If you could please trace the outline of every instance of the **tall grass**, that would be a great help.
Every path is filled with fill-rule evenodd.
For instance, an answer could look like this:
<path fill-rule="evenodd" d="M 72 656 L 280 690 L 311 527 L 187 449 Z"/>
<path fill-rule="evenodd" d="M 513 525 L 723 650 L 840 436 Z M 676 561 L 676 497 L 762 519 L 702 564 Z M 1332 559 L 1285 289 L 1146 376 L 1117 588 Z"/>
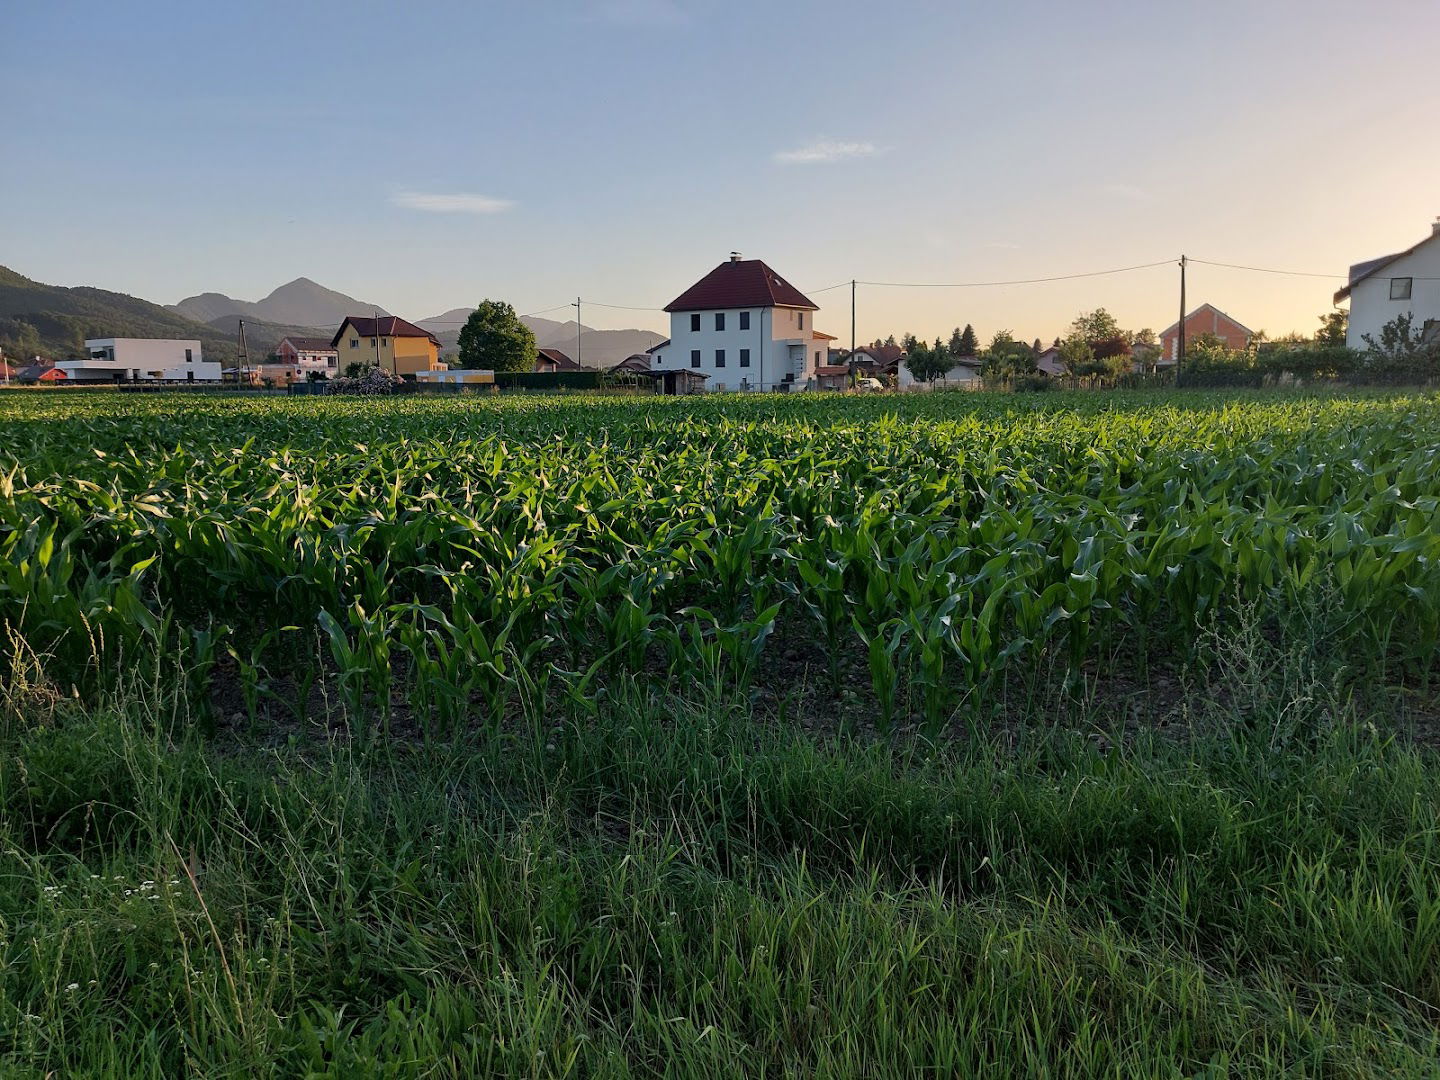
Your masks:
<path fill-rule="evenodd" d="M 1081 703 L 1012 747 L 981 736 L 961 745 L 813 740 L 754 716 L 746 703 L 698 688 L 686 700 L 616 681 L 604 709 L 530 709 L 519 729 L 429 745 L 382 741 L 362 752 L 344 735 L 278 747 L 198 741 L 178 678 L 134 682 L 96 708 L 45 697 L 32 670 L 4 725 L 0 816 L 0 1061 L 6 1074 L 151 1076 L 674 1075 L 1115 1075 L 1433 1074 L 1440 1009 L 1440 784 L 1430 756 L 1394 738 L 1385 717 L 1360 715 L 1297 657 L 1260 643 L 1247 653 L 1214 657 L 1246 708 L 1195 701 L 1212 715 L 1193 740 L 1117 739 L 1105 753 L 1076 732 L 1108 720 Z"/>

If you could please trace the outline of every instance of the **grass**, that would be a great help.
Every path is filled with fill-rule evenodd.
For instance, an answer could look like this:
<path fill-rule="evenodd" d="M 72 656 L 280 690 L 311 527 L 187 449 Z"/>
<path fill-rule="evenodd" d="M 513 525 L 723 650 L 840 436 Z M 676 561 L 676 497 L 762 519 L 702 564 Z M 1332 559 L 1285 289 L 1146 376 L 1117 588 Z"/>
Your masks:
<path fill-rule="evenodd" d="M 543 1076 L 1435 1076 L 1440 1049 L 1440 783 L 1433 748 L 1440 587 L 1433 395 L 1065 395 L 641 402 L 85 401 L 37 394 L 0 402 L 0 723 L 0 1076 L 398 1077 Z"/>
<path fill-rule="evenodd" d="M 1317 680 L 1300 653 L 1257 644 L 1249 654 L 1214 654 L 1221 678 L 1253 705 L 1245 714 L 1196 701 L 1215 715 L 1194 739 L 1117 738 L 1105 753 L 1076 731 L 1106 723 L 1082 701 L 1015 747 L 980 737 L 958 745 L 811 740 L 714 691 L 680 699 L 624 681 L 599 711 L 529 709 L 521 726 L 430 745 L 382 743 L 361 754 L 342 736 L 276 747 L 199 740 L 172 678 L 132 683 L 93 707 L 54 698 L 35 675 L 12 677 L 4 739 L 0 1059 L 7 1075 L 227 1076 L 964 1075 L 980 1071 L 1082 1076 L 1433 1075 L 1440 1007 L 1440 784 L 1431 759 Z"/>

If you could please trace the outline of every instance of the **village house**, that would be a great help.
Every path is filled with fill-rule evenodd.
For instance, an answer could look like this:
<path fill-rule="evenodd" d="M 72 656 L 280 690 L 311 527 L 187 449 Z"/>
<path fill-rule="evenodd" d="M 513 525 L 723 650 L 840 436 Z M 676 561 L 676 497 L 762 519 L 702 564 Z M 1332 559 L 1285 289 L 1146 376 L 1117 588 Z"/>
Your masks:
<path fill-rule="evenodd" d="M 328 339 L 286 336 L 280 340 L 275 349 L 275 355 L 280 365 L 295 369 L 296 377 L 303 378 L 316 371 L 331 376 L 337 374 L 338 362 L 338 351 Z"/>
<path fill-rule="evenodd" d="M 705 378 L 709 390 L 798 390 L 818 388 L 817 369 L 824 365 L 831 337 L 815 333 L 814 320 L 819 307 L 760 260 L 745 260 L 733 252 L 729 260 L 716 267 L 665 307 L 672 321 L 669 341 L 653 348 L 653 372 L 684 370 Z M 665 389 L 682 385 L 675 380 L 661 380 Z M 698 389 L 693 380 L 683 384 Z"/>
<path fill-rule="evenodd" d="M 439 359 L 440 342 L 431 333 L 416 325 L 396 316 L 370 317 L 347 316 L 329 343 L 338 350 L 338 364 L 341 370 L 356 362 L 378 366 L 383 370 L 411 380 L 421 371 L 445 370 Z"/>
<path fill-rule="evenodd" d="M 1214 335 L 1230 349 L 1238 351 L 1248 347 L 1254 332 L 1209 303 L 1205 303 L 1185 317 L 1185 335 L 1187 343 L 1204 333 Z M 1158 366 L 1174 366 L 1176 359 L 1180 324 L 1176 322 L 1160 334 L 1161 349 Z"/>
<path fill-rule="evenodd" d="M 1431 235 L 1404 251 L 1350 266 L 1348 284 L 1334 294 L 1336 305 L 1348 299 L 1350 304 L 1346 344 L 1353 349 L 1365 349 L 1367 334 L 1378 341 L 1382 327 L 1402 315 L 1411 317 L 1412 332 L 1434 335 L 1440 331 L 1440 218 L 1433 223 Z"/>
<path fill-rule="evenodd" d="M 578 371 L 583 370 L 582 366 L 560 350 L 546 348 L 537 350 L 537 355 L 534 366 L 534 371 L 538 373 L 550 373 L 562 371 Z"/>

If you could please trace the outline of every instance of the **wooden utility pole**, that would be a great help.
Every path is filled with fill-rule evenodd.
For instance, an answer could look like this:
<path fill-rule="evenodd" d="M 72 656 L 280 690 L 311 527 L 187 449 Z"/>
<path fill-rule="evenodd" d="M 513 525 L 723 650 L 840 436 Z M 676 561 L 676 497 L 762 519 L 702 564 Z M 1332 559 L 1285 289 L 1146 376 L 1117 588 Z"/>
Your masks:
<path fill-rule="evenodd" d="M 855 363 L 854 356 L 857 345 L 856 338 L 856 281 L 852 279 L 851 328 L 851 347 L 848 365 L 849 369 L 849 381 L 853 387 L 855 381 Z"/>
<path fill-rule="evenodd" d="M 1180 270 L 1180 307 L 1177 337 L 1176 369 L 1178 374 L 1182 371 L 1185 357 L 1186 283 L 1186 274 L 1187 258 L 1183 253 L 1179 261 Z"/>
<path fill-rule="evenodd" d="M 581 321 L 581 297 L 577 296 L 577 299 L 574 305 L 577 313 L 576 317 L 577 327 L 577 341 L 575 361 L 578 367 L 581 363 L 581 334 L 582 330 Z"/>

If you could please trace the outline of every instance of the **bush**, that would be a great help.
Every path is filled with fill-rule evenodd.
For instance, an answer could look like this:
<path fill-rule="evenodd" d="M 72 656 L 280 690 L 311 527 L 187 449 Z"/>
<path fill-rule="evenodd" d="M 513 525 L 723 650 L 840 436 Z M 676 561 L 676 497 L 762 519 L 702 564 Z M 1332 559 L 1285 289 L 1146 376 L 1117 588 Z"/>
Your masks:
<path fill-rule="evenodd" d="M 377 367 L 367 366 L 364 374 L 357 377 L 345 376 L 330 381 L 325 390 L 327 394 L 371 396 L 392 394 L 403 381 L 398 377 Z"/>
<path fill-rule="evenodd" d="M 1018 393 L 1029 392 L 1041 392 L 1051 390 L 1054 384 L 1052 379 L 1046 374 L 1040 372 L 1020 374 L 1014 377 L 1012 385 L 1013 391 Z"/>

